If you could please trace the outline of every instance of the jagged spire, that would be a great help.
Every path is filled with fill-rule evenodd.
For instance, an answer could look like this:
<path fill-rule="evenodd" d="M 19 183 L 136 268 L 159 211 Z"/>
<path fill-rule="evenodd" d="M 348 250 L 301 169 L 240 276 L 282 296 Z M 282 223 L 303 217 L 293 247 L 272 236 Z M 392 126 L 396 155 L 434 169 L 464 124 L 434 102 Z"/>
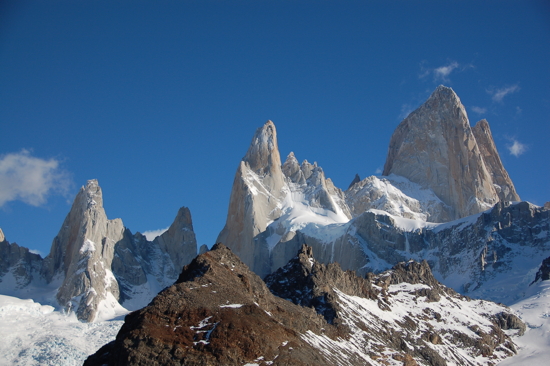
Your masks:
<path fill-rule="evenodd" d="M 281 167 L 281 162 L 277 139 L 277 134 L 275 126 L 272 121 L 268 120 L 263 126 L 257 129 L 253 137 L 249 148 L 243 160 L 248 163 L 252 171 L 256 172 L 258 174 L 265 174 L 272 173 L 275 167 Z"/>

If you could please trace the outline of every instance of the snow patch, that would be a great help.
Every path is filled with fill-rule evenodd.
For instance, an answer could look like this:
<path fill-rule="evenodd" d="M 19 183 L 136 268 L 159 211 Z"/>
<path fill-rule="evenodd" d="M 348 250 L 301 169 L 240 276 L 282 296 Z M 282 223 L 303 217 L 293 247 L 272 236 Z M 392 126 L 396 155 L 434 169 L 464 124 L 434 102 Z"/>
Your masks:
<path fill-rule="evenodd" d="M 95 252 L 96 248 L 95 247 L 95 243 L 88 239 L 86 239 L 83 244 L 81 248 L 80 247 L 80 252 L 81 254 L 85 254 L 89 252 Z"/>

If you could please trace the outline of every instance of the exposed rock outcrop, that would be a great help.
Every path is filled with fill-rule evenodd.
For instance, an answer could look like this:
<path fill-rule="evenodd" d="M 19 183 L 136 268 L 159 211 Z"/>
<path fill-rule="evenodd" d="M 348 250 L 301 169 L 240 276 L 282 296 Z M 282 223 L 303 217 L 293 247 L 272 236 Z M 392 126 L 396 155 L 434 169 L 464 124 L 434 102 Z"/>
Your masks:
<path fill-rule="evenodd" d="M 206 244 L 202 244 L 199 249 L 198 255 L 206 253 L 209 249 L 207 245 Z"/>
<path fill-rule="evenodd" d="M 217 241 L 226 243 L 247 265 L 259 271 L 264 268 L 269 266 L 269 253 L 265 246 L 255 243 L 255 237 L 266 229 L 269 222 L 280 216 L 279 205 L 287 193 L 282 190 L 285 185 L 283 176 L 275 126 L 272 121 L 267 121 L 262 127 L 257 129 L 247 152 L 237 169 L 231 193 L 227 219 L 225 226 L 219 235 Z"/>
<path fill-rule="evenodd" d="M 62 277 L 63 281 L 56 295 L 59 304 L 69 309 L 75 309 L 79 319 L 92 321 L 96 318 L 100 305 L 113 309 L 118 303 L 120 292 L 117 282 L 111 270 L 115 244 L 123 238 L 124 226 L 120 219 L 108 220 L 104 210 L 102 192 L 97 180 L 89 180 L 86 186 L 81 188 L 58 234 L 53 241 L 49 256 L 45 260 L 43 272 L 48 283 L 56 277 Z"/>
<path fill-rule="evenodd" d="M 30 252 L 29 249 L 20 246 L 15 243 L 9 244 L 0 228 L 0 291 L 4 294 L 16 294 L 17 291 L 27 286 L 34 280 L 40 277 L 40 272 L 42 264 L 42 258 L 37 254 Z"/>
<path fill-rule="evenodd" d="M 356 174 L 354 178 L 348 187 L 348 190 L 355 185 L 355 184 L 360 182 L 361 180 L 360 176 L 358 175 L 360 174 Z"/>
<path fill-rule="evenodd" d="M 273 293 L 298 305 L 306 307 L 314 307 L 319 314 L 323 315 L 326 321 L 332 324 L 337 315 L 339 307 L 335 290 L 337 289 L 349 295 L 375 299 L 376 294 L 370 282 L 358 276 L 352 271 L 342 271 L 340 266 L 336 263 L 323 264 L 313 258 L 313 248 L 304 244 L 296 257 L 290 260 L 288 264 L 269 275 L 265 279 L 266 284 Z"/>
<path fill-rule="evenodd" d="M 535 279 L 533 283 L 540 281 L 546 281 L 550 280 L 550 256 L 542 261 L 542 263 L 539 269 L 536 274 Z"/>
<path fill-rule="evenodd" d="M 287 219 L 299 213 L 305 213 L 324 222 L 343 222 L 350 219 L 351 215 L 345 201 L 344 193 L 333 184 L 331 180 L 326 178 L 322 169 L 316 163 L 312 164 L 305 160 L 300 165 L 292 152 L 288 156 L 285 162 L 281 167 L 275 125 L 270 121 L 257 130 L 252 140 L 251 144 L 236 173 L 231 194 L 226 224 L 216 240 L 224 243 L 229 247 L 257 274 L 264 276 L 283 265 L 292 258 L 297 248 L 291 246 L 288 250 L 273 252 L 273 247 L 280 241 L 292 240 L 297 230 L 291 225 L 287 225 Z"/>
<path fill-rule="evenodd" d="M 453 209 L 451 219 L 457 219 L 487 210 L 502 198 L 510 198 L 517 197 L 513 185 L 500 161 L 487 123 L 482 121 L 475 134 L 471 129 L 466 112 L 458 97 L 451 88 L 439 86 L 425 103 L 403 120 L 393 134 L 390 142 L 387 159 L 384 168 L 383 175 L 396 174 L 407 178 L 425 188 L 430 188 L 444 203 Z M 432 220 L 440 223 L 446 220 Z M 476 140 L 477 135 L 481 141 Z"/>
<path fill-rule="evenodd" d="M 104 209 L 102 192 L 97 180 L 90 180 L 85 187 L 81 188 L 53 243 L 49 254 L 45 259 L 16 244 L 10 244 L 4 240 L 0 241 L 0 291 L 5 294 L 28 297 L 33 297 L 36 301 L 47 302 L 52 291 L 55 295 L 57 304 L 68 311 L 75 311 L 79 320 L 88 321 L 113 317 L 127 309 L 133 310 L 144 306 L 161 290 L 175 282 L 184 265 L 196 256 L 196 242 L 189 210 L 184 207 L 180 209 L 174 222 L 166 232 L 149 243 L 141 233 L 134 235 L 125 227 L 120 219 L 108 220 Z M 39 293 L 36 288 L 48 294 Z"/>
<path fill-rule="evenodd" d="M 180 208 L 174 221 L 168 230 L 150 242 L 140 232 L 133 235 L 127 228 L 123 239 L 119 241 L 115 247 L 112 269 L 121 289 L 120 303 L 125 307 L 132 310 L 140 308 L 148 304 L 153 297 L 164 288 L 170 286 L 176 280 L 184 265 L 190 263 L 197 253 L 197 245 L 190 212 L 187 207 Z"/>
<path fill-rule="evenodd" d="M 463 297 L 439 284 L 433 277 L 426 263 L 404 263 L 390 271 L 367 279 L 357 277 L 351 272 L 343 272 L 337 264 L 323 265 L 313 260 L 311 248 L 303 247 L 297 257 L 269 278 L 271 290 L 289 298 L 292 302 L 273 295 L 263 281 L 253 273 L 225 245 L 217 244 L 212 250 L 199 256 L 184 268 L 176 284 L 160 293 L 147 307 L 128 315 L 116 339 L 88 358 L 84 365 L 135 365 L 158 364 L 213 365 L 386 365 L 396 361 L 408 365 L 444 365 L 447 361 L 460 364 L 497 362 L 515 353 L 515 345 L 499 326 L 498 319 L 507 327 L 521 327 L 521 321 L 509 317 L 510 311 L 504 306 Z M 438 298 L 429 294 L 437 291 Z"/>

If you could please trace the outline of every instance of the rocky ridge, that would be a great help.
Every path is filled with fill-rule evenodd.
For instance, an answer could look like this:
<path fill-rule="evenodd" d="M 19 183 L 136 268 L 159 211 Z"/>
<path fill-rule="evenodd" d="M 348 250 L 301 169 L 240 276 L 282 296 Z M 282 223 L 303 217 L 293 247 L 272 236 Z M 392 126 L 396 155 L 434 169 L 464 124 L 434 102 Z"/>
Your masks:
<path fill-rule="evenodd" d="M 524 325 L 504 306 L 478 300 L 470 300 L 439 284 L 431 275 L 428 265 L 412 262 L 400 264 L 391 271 L 365 279 L 343 271 L 335 264 L 327 266 L 318 263 L 312 256 L 311 248 L 303 247 L 297 257 L 267 281 L 274 293 L 289 296 L 292 302 L 273 295 L 264 282 L 224 245 L 218 243 L 212 250 L 199 256 L 185 267 L 176 283 L 163 291 L 145 308 L 128 315 L 116 339 L 88 358 L 85 365 L 109 365 L 132 364 L 241 365 L 245 364 L 268 365 L 439 365 L 474 362 L 478 364 L 491 365 L 515 353 L 514 344 L 503 331 L 500 322 L 520 328 Z M 327 318 L 327 309 L 331 309 L 332 315 Z M 315 302 L 316 297 L 327 299 Z"/>
<path fill-rule="evenodd" d="M 368 272 L 378 272 L 391 268 L 393 264 L 411 259 L 419 261 L 427 260 L 439 281 L 461 293 L 480 298 L 507 303 L 517 299 L 507 296 L 511 291 L 526 288 L 532 280 L 532 272 L 540 266 L 540 259 L 550 255 L 550 211 L 523 201 L 515 204 L 499 202 L 494 208 L 483 213 L 443 224 L 434 224 L 393 216 L 384 211 L 371 210 L 350 221 L 339 229 L 340 234 L 327 243 L 314 236 L 299 232 L 296 236 L 303 242 L 314 249 L 316 259 L 323 263 L 330 263 L 331 256 L 336 257 L 341 248 L 348 247 L 353 253 L 353 262 L 343 262 L 342 268 L 364 274 Z"/>
<path fill-rule="evenodd" d="M 171 284 L 177 278 L 183 265 L 189 263 L 196 254 L 196 243 L 189 210 L 182 207 L 169 230 L 149 243 L 139 232 L 135 236 L 125 227 L 120 219 L 108 220 L 104 209 L 102 192 L 97 180 L 89 180 L 86 186 L 81 188 L 58 234 L 53 240 L 50 252 L 44 259 L 15 244 L 10 244 L 4 239 L 0 245 L 3 260 L 0 261 L 0 291 L 5 294 L 24 297 L 31 297 L 35 300 L 56 305 L 68 311 L 75 311 L 79 320 L 90 321 L 112 317 L 125 310 L 122 306 L 133 309 L 144 306 L 163 288 Z"/>
<path fill-rule="evenodd" d="M 452 89 L 439 86 L 428 100 L 399 125 L 391 139 L 385 170 L 386 176 L 361 179 L 357 176 L 345 192 L 337 188 L 316 163 L 312 164 L 305 160 L 300 164 L 294 154 L 290 153 L 280 170 L 265 162 L 281 160 L 276 138 L 271 139 L 272 144 L 261 143 L 261 136 L 277 133 L 271 120 L 258 130 L 236 175 L 226 224 L 218 239 L 234 250 L 254 272 L 264 277 L 285 265 L 304 243 L 314 248 L 316 260 L 326 264 L 337 261 L 345 270 L 355 270 L 362 275 L 370 271 L 379 272 L 409 258 L 429 260 L 436 277 L 450 287 L 473 296 L 486 296 L 497 301 L 511 301 L 502 290 L 511 279 L 518 289 L 531 281 L 528 274 L 540 265 L 537 258 L 550 255 L 550 238 L 546 210 L 525 202 L 509 204 L 520 199 L 498 155 L 487 121 L 483 120 L 471 129 L 464 107 Z M 283 179 L 283 185 L 264 184 L 264 172 L 274 172 Z M 242 173 L 254 153 L 262 156 L 254 172 Z M 255 202 L 269 201 L 268 205 L 256 211 Z M 232 207 L 239 204 L 245 209 L 236 214 Z"/>

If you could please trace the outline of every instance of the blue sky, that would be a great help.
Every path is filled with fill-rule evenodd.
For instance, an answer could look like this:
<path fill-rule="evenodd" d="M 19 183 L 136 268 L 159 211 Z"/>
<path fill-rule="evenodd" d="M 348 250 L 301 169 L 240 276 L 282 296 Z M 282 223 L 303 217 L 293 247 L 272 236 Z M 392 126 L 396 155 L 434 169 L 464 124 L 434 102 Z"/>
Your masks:
<path fill-rule="evenodd" d="M 120 218 L 133 233 L 169 227 L 181 205 L 190 207 L 199 244 L 212 245 L 224 224 L 234 174 L 251 141 L 254 131 L 269 119 L 276 123 L 282 160 L 293 150 L 299 160 L 316 161 L 337 186 L 345 190 L 357 172 L 362 178 L 376 173 L 383 167 L 391 134 L 404 116 L 424 102 L 439 83 L 453 88 L 465 105 L 472 125 L 482 118 L 488 119 L 501 157 L 522 199 L 541 205 L 550 200 L 550 4 L 544 1 L 119 1 L 3 1 L 0 5 L 0 225 L 8 240 L 47 254 L 79 188 L 89 179 L 98 179 L 104 193 L 104 206 L 109 218 Z"/>

